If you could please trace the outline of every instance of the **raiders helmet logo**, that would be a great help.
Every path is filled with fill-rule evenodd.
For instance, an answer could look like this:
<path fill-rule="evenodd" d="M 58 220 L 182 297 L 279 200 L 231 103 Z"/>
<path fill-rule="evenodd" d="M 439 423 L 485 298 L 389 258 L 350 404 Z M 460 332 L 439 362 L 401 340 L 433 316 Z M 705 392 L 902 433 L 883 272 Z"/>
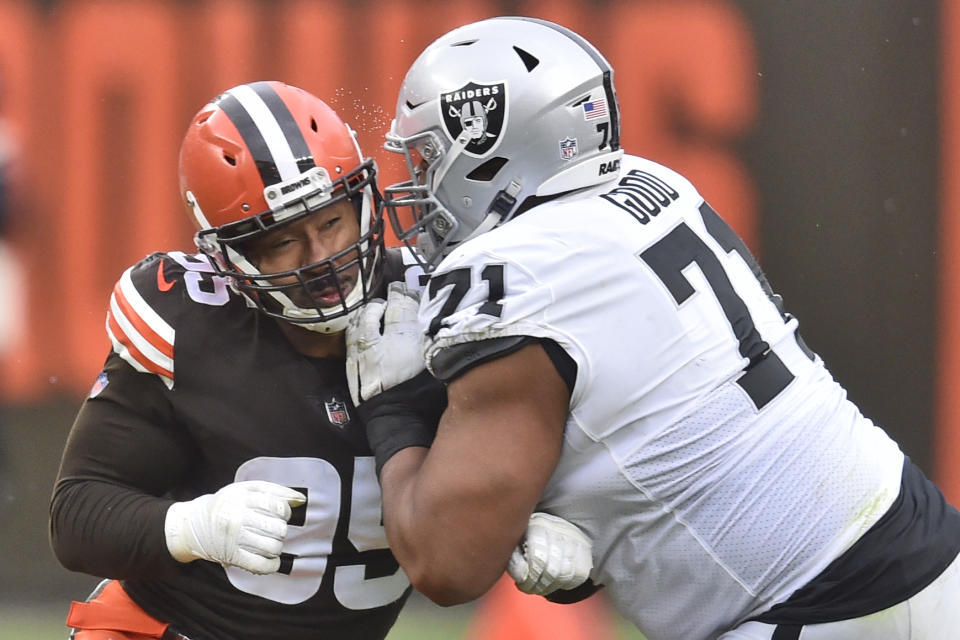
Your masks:
<path fill-rule="evenodd" d="M 459 89 L 441 94 L 439 104 L 445 129 L 451 140 L 455 140 L 465 131 L 469 136 L 469 141 L 463 152 L 476 157 L 482 157 L 494 149 L 499 141 L 506 122 L 506 83 L 483 85 L 471 81 Z"/>

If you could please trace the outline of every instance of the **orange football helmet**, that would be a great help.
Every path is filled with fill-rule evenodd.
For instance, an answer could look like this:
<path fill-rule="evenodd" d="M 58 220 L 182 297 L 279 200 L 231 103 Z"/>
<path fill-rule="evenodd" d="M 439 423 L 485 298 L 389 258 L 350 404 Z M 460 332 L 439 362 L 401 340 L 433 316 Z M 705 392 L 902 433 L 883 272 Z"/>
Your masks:
<path fill-rule="evenodd" d="M 245 84 L 229 89 L 202 108 L 191 121 L 180 150 L 179 167 L 180 192 L 198 231 L 195 238 L 198 248 L 210 258 L 217 273 L 231 278 L 234 285 L 266 314 L 325 334 L 345 329 L 349 315 L 368 299 L 378 282 L 384 246 L 382 212 L 375 182 L 376 168 L 372 159 L 363 159 L 354 133 L 325 102 L 303 90 L 274 80 Z M 325 260 L 280 273 L 261 273 L 244 254 L 243 247 L 258 236 L 299 219 L 342 199 L 351 199 L 360 222 L 360 236 L 354 244 Z M 294 287 L 309 289 L 333 281 L 341 293 L 339 305 L 302 307 L 294 303 Z M 275 279 L 294 277 L 296 282 L 278 285 Z M 358 271 L 358 275 L 344 278 L 346 273 Z M 313 296 L 295 296 L 300 302 Z M 340 284 L 350 279 L 350 286 Z"/>

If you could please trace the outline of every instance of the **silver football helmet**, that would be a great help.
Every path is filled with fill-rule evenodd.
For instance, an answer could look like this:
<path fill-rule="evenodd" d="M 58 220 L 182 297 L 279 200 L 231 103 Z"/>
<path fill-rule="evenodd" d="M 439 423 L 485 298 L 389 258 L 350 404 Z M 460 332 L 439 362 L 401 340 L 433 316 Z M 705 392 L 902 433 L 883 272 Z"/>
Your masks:
<path fill-rule="evenodd" d="M 496 17 L 457 28 L 432 43 L 414 62 L 401 86 L 394 120 L 384 148 L 404 155 L 411 179 L 385 189 L 385 206 L 397 237 L 413 249 L 429 272 L 457 244 L 501 225 L 539 199 L 598 184 L 618 177 L 620 160 L 620 120 L 611 67 L 598 50 L 578 34 L 548 21 L 519 17 Z"/>

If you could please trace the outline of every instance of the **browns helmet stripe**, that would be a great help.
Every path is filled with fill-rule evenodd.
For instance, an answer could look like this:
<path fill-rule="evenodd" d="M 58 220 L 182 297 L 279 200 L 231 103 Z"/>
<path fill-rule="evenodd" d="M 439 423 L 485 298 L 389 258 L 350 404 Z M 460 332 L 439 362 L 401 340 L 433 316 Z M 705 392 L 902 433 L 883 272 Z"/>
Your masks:
<path fill-rule="evenodd" d="M 287 142 L 298 167 L 298 175 L 316 166 L 314 159 L 301 130 L 288 107 L 268 82 L 257 82 L 250 85 L 267 106 L 279 125 L 284 137 Z"/>
<path fill-rule="evenodd" d="M 260 82 L 256 92 L 250 84 L 234 87 L 217 99 L 217 103 L 237 129 L 251 153 L 264 185 L 267 186 L 294 178 L 302 172 L 301 163 L 306 162 L 306 169 L 315 166 L 312 156 L 289 110 L 266 82 Z M 263 95 L 273 95 L 272 106 L 264 100 Z"/>
<path fill-rule="evenodd" d="M 265 186 L 271 185 L 281 181 L 280 174 L 267 145 L 256 125 L 239 100 L 229 93 L 225 93 L 217 99 L 218 106 L 222 109 L 237 129 L 244 141 L 252 156 Z"/>

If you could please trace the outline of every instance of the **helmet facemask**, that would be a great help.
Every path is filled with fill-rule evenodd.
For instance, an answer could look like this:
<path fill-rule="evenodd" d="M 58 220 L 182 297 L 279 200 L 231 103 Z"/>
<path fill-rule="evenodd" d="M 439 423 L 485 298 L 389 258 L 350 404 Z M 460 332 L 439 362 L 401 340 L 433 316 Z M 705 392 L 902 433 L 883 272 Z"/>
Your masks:
<path fill-rule="evenodd" d="M 396 237 L 409 248 L 427 271 L 433 270 L 446 253 L 451 240 L 460 231 L 460 223 L 434 195 L 440 169 L 450 164 L 443 161 L 450 157 L 436 133 L 428 131 L 406 138 L 401 137 L 392 129 L 387 135 L 386 149 L 403 155 L 411 180 L 392 185 L 384 191 L 384 205 Z M 412 223 L 405 222 L 400 211 L 409 207 Z"/>
<path fill-rule="evenodd" d="M 384 248 L 382 211 L 377 200 L 373 160 L 369 160 L 332 183 L 324 167 L 315 167 L 291 180 L 271 185 L 264 190 L 264 196 L 272 208 L 238 221 L 202 230 L 195 235 L 198 248 L 210 257 L 218 274 L 230 278 L 234 286 L 255 306 L 267 315 L 320 333 L 332 333 L 344 330 L 349 316 L 367 300 L 379 284 L 381 259 Z M 360 237 L 346 248 L 320 261 L 285 271 L 265 273 L 258 269 L 248 250 L 251 243 L 273 232 L 343 200 L 350 202 L 359 221 Z M 324 306 L 316 300 L 318 293 L 335 291 L 340 300 Z M 195 199 L 188 193 L 187 197 L 199 217 L 203 215 Z"/>

